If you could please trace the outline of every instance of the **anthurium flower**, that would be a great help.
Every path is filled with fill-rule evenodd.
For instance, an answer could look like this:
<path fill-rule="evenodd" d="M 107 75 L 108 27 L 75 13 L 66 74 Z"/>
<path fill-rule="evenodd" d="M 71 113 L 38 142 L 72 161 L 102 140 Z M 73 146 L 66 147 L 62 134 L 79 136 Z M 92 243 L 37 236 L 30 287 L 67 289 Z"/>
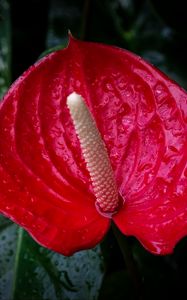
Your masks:
<path fill-rule="evenodd" d="M 31 67 L 14 83 L 1 102 L 0 113 L 0 212 L 22 226 L 42 245 L 68 256 L 76 251 L 92 247 L 101 241 L 109 228 L 112 219 L 124 235 L 134 235 L 151 253 L 162 254 L 171 253 L 177 241 L 187 234 L 187 169 L 186 165 L 187 153 L 187 136 L 186 132 L 187 116 L 187 93 L 162 73 L 136 55 L 121 49 L 104 45 L 78 41 L 72 38 L 67 48 L 48 55 Z"/>

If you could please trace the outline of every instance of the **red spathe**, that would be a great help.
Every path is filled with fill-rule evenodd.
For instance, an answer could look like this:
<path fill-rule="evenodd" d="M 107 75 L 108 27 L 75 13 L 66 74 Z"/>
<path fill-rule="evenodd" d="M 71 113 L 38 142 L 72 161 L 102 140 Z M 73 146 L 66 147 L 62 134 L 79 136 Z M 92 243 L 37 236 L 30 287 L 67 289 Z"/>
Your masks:
<path fill-rule="evenodd" d="M 27 230 L 40 244 L 65 255 L 70 255 L 76 251 L 93 247 L 102 240 L 110 225 L 110 219 L 99 214 L 95 207 L 95 199 L 90 179 L 66 103 L 67 96 L 74 91 L 83 96 L 96 122 L 108 150 L 120 195 L 126 202 L 112 219 L 124 234 L 136 236 L 151 253 L 162 254 L 170 253 L 178 240 L 187 234 L 187 135 L 186 131 L 187 117 L 187 94 L 175 83 L 159 71 L 132 53 L 115 47 L 78 41 L 71 38 L 68 48 L 50 54 L 38 62 L 27 71 L 13 84 L 1 103 L 0 112 L 0 211 Z"/>

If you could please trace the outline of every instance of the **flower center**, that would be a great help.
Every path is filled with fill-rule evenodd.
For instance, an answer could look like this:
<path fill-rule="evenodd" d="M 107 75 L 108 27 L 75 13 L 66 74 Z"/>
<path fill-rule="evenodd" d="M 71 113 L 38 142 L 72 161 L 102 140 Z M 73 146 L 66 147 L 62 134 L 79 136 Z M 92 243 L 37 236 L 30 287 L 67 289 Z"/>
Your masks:
<path fill-rule="evenodd" d="M 67 105 L 70 111 L 71 116 L 75 129 L 75 130 L 80 142 L 81 148 L 91 180 L 96 199 L 96 207 L 99 212 L 103 215 L 110 217 L 115 213 L 116 213 L 119 205 L 118 193 L 115 181 L 113 172 L 107 150 L 100 133 L 93 118 L 82 97 L 74 92 L 67 97 Z"/>

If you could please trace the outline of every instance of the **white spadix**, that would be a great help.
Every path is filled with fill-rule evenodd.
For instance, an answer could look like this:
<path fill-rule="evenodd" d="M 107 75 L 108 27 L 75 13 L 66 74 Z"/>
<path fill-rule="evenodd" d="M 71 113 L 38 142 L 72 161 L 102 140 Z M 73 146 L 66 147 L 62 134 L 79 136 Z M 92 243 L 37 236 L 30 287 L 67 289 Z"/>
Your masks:
<path fill-rule="evenodd" d="M 83 155 L 91 178 L 92 184 L 96 199 L 96 207 L 102 214 L 110 216 L 116 212 L 119 205 L 118 193 L 113 172 L 107 150 L 100 133 L 92 116 L 84 100 L 81 96 L 74 92 L 67 97 L 67 103 L 75 129 L 77 135 L 79 139 Z"/>

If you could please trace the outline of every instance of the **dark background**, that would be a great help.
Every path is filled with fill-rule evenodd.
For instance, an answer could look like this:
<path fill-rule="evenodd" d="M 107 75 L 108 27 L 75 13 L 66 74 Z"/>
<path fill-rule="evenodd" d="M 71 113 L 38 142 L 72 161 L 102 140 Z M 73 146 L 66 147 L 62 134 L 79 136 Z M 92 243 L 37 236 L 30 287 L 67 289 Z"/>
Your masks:
<path fill-rule="evenodd" d="M 12 42 L 12 68 L 13 78 L 15 78 L 37 59 L 40 54 L 47 49 L 64 43 L 67 39 L 67 33 L 69 29 L 75 37 L 86 40 L 108 43 L 120 46 L 139 54 L 163 70 L 185 87 L 187 87 L 185 78 L 187 59 L 186 51 L 187 33 L 185 1 L 153 0 L 148 1 L 142 0 L 53 0 L 33 0 L 29 1 L 19 0 L 10 0 L 10 13 L 12 29 L 11 44 Z"/>
<path fill-rule="evenodd" d="M 166 73 L 187 90 L 187 22 L 185 1 L 153 0 L 148 1 L 142 0 L 50 0 L 18 0 L 4 1 L 0 0 L 0 59 L 5 63 L 0 66 L 0 80 L 1 95 L 17 77 L 40 57 L 41 53 L 51 48 L 66 45 L 68 37 L 68 29 L 77 38 L 89 41 L 95 41 L 119 46 L 130 50 L 140 55 Z M 129 263 L 124 260 L 119 247 L 111 230 L 101 246 L 105 265 L 102 284 L 99 288 L 99 296 L 91 299 L 107 300 L 138 299 L 187 299 L 187 237 L 180 241 L 176 247 L 173 254 L 161 257 L 152 255 L 145 250 L 134 238 L 127 238 L 126 242 L 128 249 L 133 256 L 136 267 L 135 275 L 141 278 L 133 280 L 133 272 L 129 271 Z M 22 293 L 20 289 L 33 289 L 32 284 L 27 286 L 22 277 L 25 269 L 29 272 L 28 260 L 23 267 L 18 267 L 18 273 L 11 271 L 11 275 L 7 271 L 6 261 L 7 257 L 7 245 L 3 241 L 8 239 L 7 235 L 11 235 L 9 222 L 2 218 L 0 225 L 1 239 L 0 252 L 2 267 L 0 273 L 0 300 L 12 300 L 1 294 L 1 285 L 5 276 L 19 276 L 15 281 L 14 285 L 16 285 L 14 299 L 19 300 L 32 300 L 49 299 L 39 294 L 39 287 L 36 293 L 30 292 L 30 296 Z M 24 254 L 29 248 L 31 243 L 27 235 L 22 245 Z M 58 298 L 58 291 L 51 299 L 66 299 L 83 300 L 83 298 L 69 296 L 62 298 Z M 58 283 L 58 276 L 54 277 L 59 290 L 65 286 Z M 11 262 L 15 260 L 16 251 L 13 246 Z M 37 266 L 37 258 L 29 254 Z M 14 240 L 19 237 L 19 233 L 15 233 Z M 37 248 L 33 241 L 32 250 Z M 31 278 L 36 275 L 30 271 Z M 3 233 L 5 228 L 9 228 L 7 232 Z M 43 261 L 48 264 L 49 258 Z M 5 43 L 8 47 L 3 51 Z M 44 256 L 49 254 L 44 251 Z M 136 288 L 134 286 L 139 279 Z M 6 288 L 7 284 L 3 283 Z"/>

